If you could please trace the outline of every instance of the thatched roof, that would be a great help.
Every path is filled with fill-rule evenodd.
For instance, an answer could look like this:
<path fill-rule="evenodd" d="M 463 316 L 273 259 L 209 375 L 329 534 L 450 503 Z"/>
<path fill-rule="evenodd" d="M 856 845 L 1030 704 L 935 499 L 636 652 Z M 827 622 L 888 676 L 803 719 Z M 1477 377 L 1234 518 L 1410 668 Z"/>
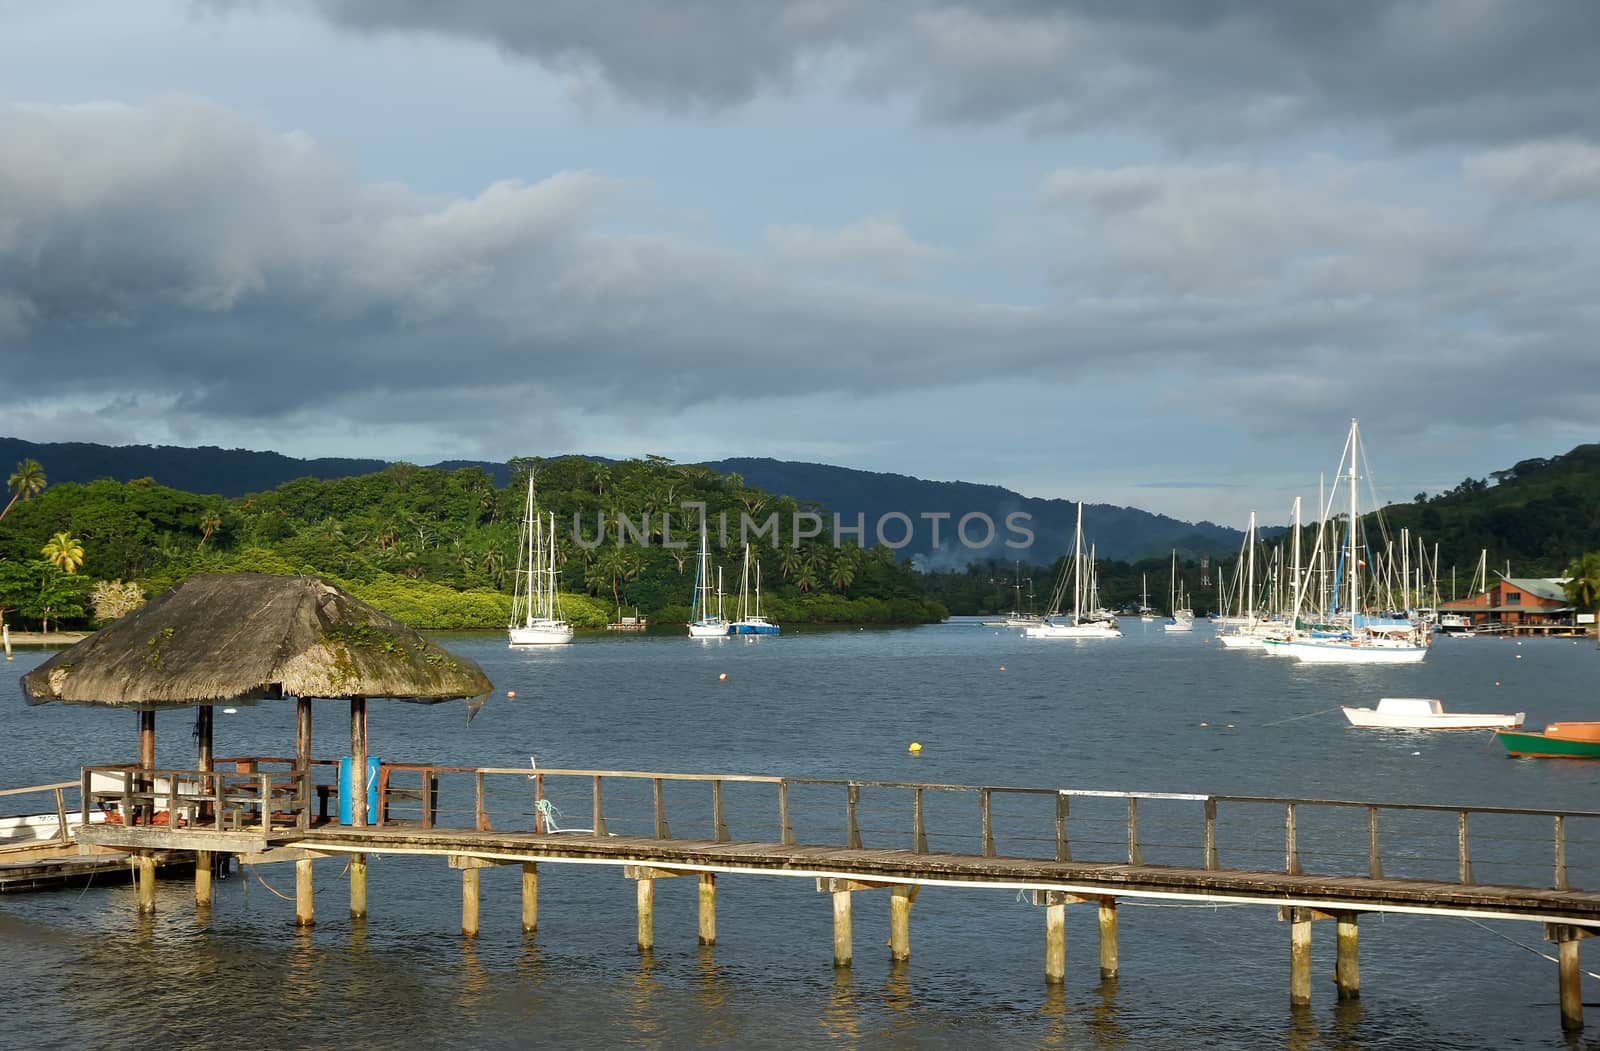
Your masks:
<path fill-rule="evenodd" d="M 145 710 L 282 697 L 329 698 L 384 697 L 428 703 L 486 696 L 493 686 L 476 662 L 451 653 L 343 591 L 318 579 L 243 573 L 193 576 L 139 609 L 51 658 L 21 678 L 25 694 L 32 705 L 56 700 Z"/>

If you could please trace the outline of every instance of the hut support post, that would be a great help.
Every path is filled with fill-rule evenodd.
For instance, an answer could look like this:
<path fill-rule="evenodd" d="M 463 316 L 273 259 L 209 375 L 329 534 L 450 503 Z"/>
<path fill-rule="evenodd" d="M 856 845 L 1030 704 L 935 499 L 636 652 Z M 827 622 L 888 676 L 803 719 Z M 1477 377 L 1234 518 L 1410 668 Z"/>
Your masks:
<path fill-rule="evenodd" d="M 367 758 L 367 699 L 362 695 L 350 699 L 351 731 L 351 771 L 349 788 L 352 793 L 351 806 L 351 823 L 353 827 L 364 827 L 368 825 L 366 776 Z"/>
<path fill-rule="evenodd" d="M 351 855 L 349 862 L 349 887 L 350 913 L 352 919 L 364 919 L 367 914 L 367 855 L 358 853 Z"/>
<path fill-rule="evenodd" d="M 1336 931 L 1337 943 L 1335 977 L 1338 999 L 1343 1000 L 1359 999 L 1360 990 L 1358 947 L 1358 913 L 1343 910 L 1336 915 Z"/>
<path fill-rule="evenodd" d="M 638 878 L 636 882 L 637 922 L 637 947 L 642 952 L 649 952 L 653 949 L 654 935 L 654 880 L 650 878 Z"/>
<path fill-rule="evenodd" d="M 832 895 L 833 913 L 833 952 L 835 968 L 849 968 L 852 963 L 852 893 L 848 890 L 835 890 Z"/>
<path fill-rule="evenodd" d="M 137 891 L 137 911 L 142 914 L 150 914 L 155 912 L 155 860 L 153 855 L 147 852 L 142 852 L 134 857 L 133 861 Z"/>
<path fill-rule="evenodd" d="M 304 928 L 314 926 L 314 904 L 313 861 L 309 858 L 303 858 L 296 861 L 296 926 Z"/>
<path fill-rule="evenodd" d="M 1290 981 L 1290 1005 L 1309 1005 L 1311 1001 L 1311 959 L 1312 917 L 1311 910 L 1297 907 L 1287 908 L 1291 930 Z"/>
<path fill-rule="evenodd" d="M 477 937 L 479 930 L 480 878 L 481 870 L 476 867 L 462 868 L 462 934 L 466 937 Z"/>
<path fill-rule="evenodd" d="M 147 773 L 140 777 L 136 791 L 142 794 L 153 792 L 154 782 L 149 772 L 155 768 L 155 711 L 139 711 L 140 759 L 140 768 Z M 145 824 L 154 819 L 154 803 L 153 798 L 149 804 L 138 804 L 137 809 L 143 811 Z"/>
<path fill-rule="evenodd" d="M 310 700 L 305 697 L 296 697 L 296 737 L 295 770 L 297 786 L 296 792 L 299 804 L 298 827 L 303 831 L 309 827 L 311 788 L 312 713 Z"/>
<path fill-rule="evenodd" d="M 1046 904 L 1045 912 L 1046 920 L 1045 981 L 1049 985 L 1059 985 L 1064 982 L 1066 949 L 1065 926 L 1066 902 Z"/>
<path fill-rule="evenodd" d="M 536 862 L 525 862 L 522 866 L 522 928 L 525 933 L 535 933 L 537 925 L 538 901 L 538 879 Z"/>
<path fill-rule="evenodd" d="M 1100 975 L 1102 979 L 1116 978 L 1119 970 L 1118 947 L 1118 923 L 1117 902 L 1114 897 L 1101 898 L 1098 904 L 1099 946 L 1099 963 Z"/>
<path fill-rule="evenodd" d="M 911 907 L 915 897 L 916 887 L 909 885 L 896 885 L 891 892 L 891 923 L 890 938 L 891 960 L 897 962 L 907 961 L 910 956 L 909 923 Z"/>
<path fill-rule="evenodd" d="M 698 891 L 698 940 L 700 945 L 707 946 L 715 945 L 716 939 L 716 878 L 714 873 L 706 872 L 700 875 Z"/>

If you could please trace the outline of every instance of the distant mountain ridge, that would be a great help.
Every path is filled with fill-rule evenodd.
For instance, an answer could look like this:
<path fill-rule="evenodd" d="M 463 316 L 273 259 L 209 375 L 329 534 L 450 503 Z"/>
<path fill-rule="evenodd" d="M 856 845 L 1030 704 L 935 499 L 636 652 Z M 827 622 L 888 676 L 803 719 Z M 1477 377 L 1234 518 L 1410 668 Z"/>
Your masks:
<path fill-rule="evenodd" d="M 1077 505 L 1067 500 L 1031 498 L 999 486 L 959 481 L 933 481 L 897 474 L 767 458 L 732 458 L 704 464 L 715 471 L 739 474 L 747 485 L 829 509 L 847 530 L 861 522 L 863 546 L 876 542 L 880 527 L 887 542 L 899 543 L 910 523 L 913 532 L 900 552 L 928 568 L 955 569 L 986 558 L 1047 564 L 1071 549 Z M 374 473 L 389 467 L 389 461 L 358 458 L 297 459 L 277 453 L 202 446 L 108 446 L 90 443 L 36 443 L 0 436 L 0 467 L 7 468 L 26 457 L 40 461 L 50 482 L 86 482 L 108 477 L 122 482 L 150 476 L 163 485 L 188 492 L 235 497 L 274 489 L 296 478 L 332 479 Z M 1098 557 L 1127 560 L 1164 555 L 1174 547 L 1184 554 L 1228 555 L 1238 549 L 1243 533 L 1207 522 L 1189 523 L 1137 509 L 1104 504 L 1084 504 L 1085 533 L 1096 542 Z M 426 466 L 449 470 L 470 467 L 483 468 L 502 488 L 510 480 L 507 464 L 472 460 L 449 460 Z M 1007 516 L 1019 513 L 1029 517 L 1013 521 L 1034 533 L 1028 548 L 1006 547 L 1006 540 L 1021 542 L 1023 534 L 1007 527 Z M 993 524 L 992 542 L 980 548 L 961 544 L 958 535 L 962 517 L 971 515 L 965 535 L 976 544 Z M 942 537 L 937 550 L 932 543 L 935 522 Z"/>

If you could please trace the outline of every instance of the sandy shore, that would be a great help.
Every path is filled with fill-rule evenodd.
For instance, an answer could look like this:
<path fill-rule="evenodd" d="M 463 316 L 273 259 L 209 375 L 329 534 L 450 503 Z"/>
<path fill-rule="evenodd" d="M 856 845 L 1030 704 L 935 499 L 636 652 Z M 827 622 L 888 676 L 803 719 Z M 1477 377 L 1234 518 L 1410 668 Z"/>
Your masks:
<path fill-rule="evenodd" d="M 84 632 L 25 632 L 12 630 L 8 633 L 11 647 L 64 646 L 71 645 L 86 637 L 90 633 Z"/>

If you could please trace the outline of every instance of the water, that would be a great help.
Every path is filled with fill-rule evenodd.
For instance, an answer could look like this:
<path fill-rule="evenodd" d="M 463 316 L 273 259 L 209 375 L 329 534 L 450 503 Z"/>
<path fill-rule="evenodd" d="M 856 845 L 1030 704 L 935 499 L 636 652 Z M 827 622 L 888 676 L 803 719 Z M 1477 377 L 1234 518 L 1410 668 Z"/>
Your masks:
<path fill-rule="evenodd" d="M 154 918 L 138 918 L 126 886 L 0 898 L 1 996 L 15 1006 L 5 1043 L 17 1046 L 486 1046 L 799 1047 L 1460 1048 L 1561 1047 L 1555 967 L 1526 949 L 1549 951 L 1536 924 L 1368 915 L 1361 926 L 1362 1000 L 1342 1006 L 1334 998 L 1331 924 L 1315 925 L 1313 1006 L 1288 1007 L 1288 930 L 1269 908 L 1121 908 L 1120 980 L 1098 980 L 1094 908 L 1069 907 L 1067 982 L 1058 992 L 1043 986 L 1043 914 L 1006 891 L 925 888 L 913 909 L 910 964 L 888 963 L 888 901 L 879 891 L 855 896 L 855 967 L 837 977 L 831 966 L 831 904 L 808 880 L 727 875 L 719 883 L 718 946 L 696 946 L 694 880 L 657 881 L 656 951 L 643 959 L 634 948 L 634 887 L 613 867 L 541 865 L 539 933 L 520 934 L 516 868 L 483 870 L 482 935 L 472 943 L 459 937 L 459 877 L 439 859 L 373 858 L 367 922 L 348 920 L 340 861 L 318 861 L 318 924 L 310 934 L 292 930 L 292 868 L 265 865 L 220 882 L 210 914 L 197 917 L 187 881 L 162 882 Z M 706 643 L 661 636 L 582 639 L 565 648 L 510 651 L 499 636 L 444 635 L 445 645 L 481 662 L 498 694 L 470 725 L 461 707 L 371 702 L 372 754 L 453 764 L 627 769 L 1577 808 L 1594 807 L 1600 763 L 1508 759 L 1488 733 L 1378 733 L 1348 728 L 1334 706 L 1396 695 L 1441 697 L 1455 711 L 1526 711 L 1529 725 L 1592 715 L 1593 646 L 1565 640 L 1445 640 L 1416 668 L 1318 668 L 1216 646 L 1207 628 L 1181 638 L 1126 619 L 1122 641 L 1031 641 L 970 622 L 902 629 L 786 630 L 783 637 Z M 13 680 L 3 756 L 6 787 L 70 779 L 79 761 L 123 761 L 136 754 L 136 717 L 101 709 L 23 706 Z M 270 702 L 217 716 L 217 755 L 292 752 L 294 705 Z M 1074 807 L 1074 850 L 1114 856 L 1123 812 Z M 490 808 L 501 827 L 525 827 L 532 786 L 509 776 L 494 780 Z M 192 765 L 191 719 L 179 712 L 158 717 L 158 763 Z M 754 837 L 772 822 L 770 798 L 728 790 L 732 835 Z M 1147 861 L 1193 843 L 1195 827 L 1142 816 Z M 315 752 L 334 757 L 347 750 L 347 707 L 317 705 Z M 1544 827 L 1497 860 L 1509 870 L 1545 871 L 1551 849 Z M 676 835 L 704 837 L 702 787 L 669 799 Z M 863 811 L 870 844 L 900 845 L 908 824 L 894 813 Z M 929 814 L 930 845 L 972 824 L 954 801 L 942 800 Z M 607 807 L 626 825 L 649 788 L 608 785 Z M 588 798 L 552 780 L 556 803 L 586 823 Z M 1453 841 L 1411 852 L 1454 873 Z M 1589 863 L 1595 837 L 1572 829 L 1574 865 Z M 1281 861 L 1281 811 L 1262 825 Z M 45 655 L 21 650 L 9 669 L 20 675 Z M 1414 845 L 1396 831 L 1384 848 L 1398 860 Z M 1486 844 L 1479 879 L 1491 880 L 1497 858 Z"/>

